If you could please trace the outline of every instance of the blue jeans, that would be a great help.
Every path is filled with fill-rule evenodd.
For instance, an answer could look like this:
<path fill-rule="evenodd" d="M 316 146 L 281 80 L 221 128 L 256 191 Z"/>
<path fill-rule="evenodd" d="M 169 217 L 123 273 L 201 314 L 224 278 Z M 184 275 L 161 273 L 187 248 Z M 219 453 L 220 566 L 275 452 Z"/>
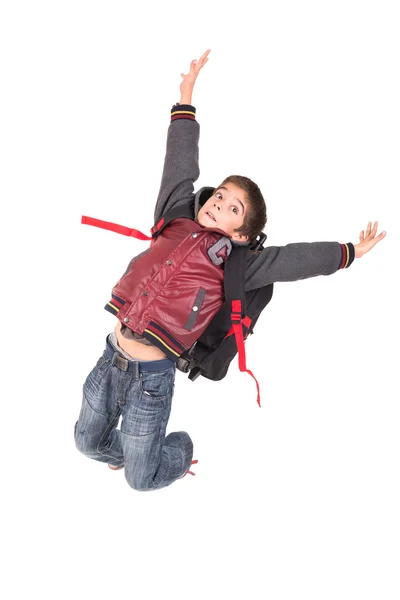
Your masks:
<path fill-rule="evenodd" d="M 177 432 L 166 435 L 166 428 L 170 413 L 175 381 L 176 365 L 171 359 L 143 362 L 124 358 L 107 336 L 105 350 L 83 385 L 83 400 L 79 418 L 75 426 L 75 442 L 79 451 L 90 458 L 116 466 L 124 465 L 126 479 L 129 485 L 136 490 L 147 491 L 166 487 L 181 477 L 190 467 L 193 454 L 193 444 L 187 432 Z M 117 428 L 120 416 L 122 417 L 120 429 Z"/>

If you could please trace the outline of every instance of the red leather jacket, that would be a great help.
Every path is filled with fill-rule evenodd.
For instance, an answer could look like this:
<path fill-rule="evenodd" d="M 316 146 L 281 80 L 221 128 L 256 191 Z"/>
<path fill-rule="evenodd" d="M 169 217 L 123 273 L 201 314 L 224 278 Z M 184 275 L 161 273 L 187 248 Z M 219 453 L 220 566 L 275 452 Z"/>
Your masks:
<path fill-rule="evenodd" d="M 126 271 L 112 290 L 112 298 L 105 308 L 117 316 L 122 323 L 148 340 L 163 351 L 169 357 L 175 360 L 195 343 L 224 302 L 223 272 L 223 263 L 229 255 L 232 246 L 229 238 L 221 230 L 205 229 L 196 222 L 186 218 L 178 218 L 165 227 L 156 239 L 152 241 L 150 248 L 131 261 Z"/>

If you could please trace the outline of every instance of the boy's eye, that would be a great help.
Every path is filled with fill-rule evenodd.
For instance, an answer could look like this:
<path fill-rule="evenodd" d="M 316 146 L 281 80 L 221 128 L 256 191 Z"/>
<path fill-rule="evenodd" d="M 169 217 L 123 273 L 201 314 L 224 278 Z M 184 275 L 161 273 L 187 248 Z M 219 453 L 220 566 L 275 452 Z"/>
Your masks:
<path fill-rule="evenodd" d="M 232 206 L 233 209 L 234 207 L 234 209 L 235 214 L 239 214 L 237 213 L 239 212 L 237 207 L 236 206 Z M 217 192 L 216 194 L 215 192 L 215 196 L 217 197 L 220 196 L 222 199 L 222 194 L 221 194 Z"/>

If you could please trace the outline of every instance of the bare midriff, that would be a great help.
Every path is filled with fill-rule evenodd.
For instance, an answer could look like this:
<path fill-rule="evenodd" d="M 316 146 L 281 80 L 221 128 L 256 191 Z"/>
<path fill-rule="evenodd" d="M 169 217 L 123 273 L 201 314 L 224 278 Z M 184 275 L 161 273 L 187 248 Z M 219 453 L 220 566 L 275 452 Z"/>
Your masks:
<path fill-rule="evenodd" d="M 153 345 L 148 346 L 134 340 L 125 338 L 121 333 L 121 324 L 119 320 L 117 320 L 115 331 L 118 343 L 121 349 L 134 359 L 141 360 L 158 360 L 167 358 L 167 355 L 163 353 L 161 349 Z"/>

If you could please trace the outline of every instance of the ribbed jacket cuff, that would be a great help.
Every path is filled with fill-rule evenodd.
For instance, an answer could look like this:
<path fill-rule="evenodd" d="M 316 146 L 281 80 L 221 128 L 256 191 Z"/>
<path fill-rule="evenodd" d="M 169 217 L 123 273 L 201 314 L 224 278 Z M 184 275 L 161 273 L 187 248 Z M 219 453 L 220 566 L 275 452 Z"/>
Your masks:
<path fill-rule="evenodd" d="M 340 263 L 338 269 L 342 269 L 347 268 L 351 265 L 354 260 L 355 256 L 355 251 L 354 246 L 351 242 L 346 244 L 340 244 L 341 248 L 341 258 Z"/>
<path fill-rule="evenodd" d="M 196 109 L 193 105 L 182 104 L 176 103 L 171 109 L 171 122 L 179 119 L 196 120 L 195 115 L 196 117 Z"/>

